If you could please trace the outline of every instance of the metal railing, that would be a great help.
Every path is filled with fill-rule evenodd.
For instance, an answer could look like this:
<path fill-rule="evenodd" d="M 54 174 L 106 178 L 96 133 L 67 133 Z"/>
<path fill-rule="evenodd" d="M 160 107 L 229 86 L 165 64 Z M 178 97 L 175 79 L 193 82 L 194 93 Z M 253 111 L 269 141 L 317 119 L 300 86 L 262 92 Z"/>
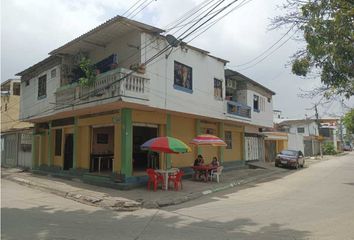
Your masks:
<path fill-rule="evenodd" d="M 232 101 L 227 101 L 227 113 L 230 114 L 246 118 L 251 118 L 251 107 L 238 102 Z"/>
<path fill-rule="evenodd" d="M 81 104 L 99 100 L 109 99 L 120 96 L 148 100 L 149 98 L 149 85 L 150 81 L 141 74 L 134 73 L 129 75 L 130 71 L 126 69 L 119 68 L 97 75 L 95 83 L 91 86 L 87 87 L 75 83 L 61 87 L 56 92 L 56 107 L 61 108 L 77 104 Z"/>

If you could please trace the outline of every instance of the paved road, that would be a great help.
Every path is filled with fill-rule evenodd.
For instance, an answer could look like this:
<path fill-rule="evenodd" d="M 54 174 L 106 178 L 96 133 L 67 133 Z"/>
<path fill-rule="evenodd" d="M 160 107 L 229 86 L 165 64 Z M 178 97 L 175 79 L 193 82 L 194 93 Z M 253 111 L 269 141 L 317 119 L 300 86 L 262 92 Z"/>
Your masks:
<path fill-rule="evenodd" d="M 219 239 L 327 239 L 354 239 L 354 152 L 343 157 L 338 157 L 313 165 L 309 168 L 302 170 L 273 181 L 260 184 L 250 188 L 237 191 L 233 189 L 180 205 L 158 210 L 142 210 L 131 212 L 120 213 L 80 204 L 51 194 L 28 188 L 2 179 L 2 239 L 54 239 L 58 240 L 73 239 Z"/>

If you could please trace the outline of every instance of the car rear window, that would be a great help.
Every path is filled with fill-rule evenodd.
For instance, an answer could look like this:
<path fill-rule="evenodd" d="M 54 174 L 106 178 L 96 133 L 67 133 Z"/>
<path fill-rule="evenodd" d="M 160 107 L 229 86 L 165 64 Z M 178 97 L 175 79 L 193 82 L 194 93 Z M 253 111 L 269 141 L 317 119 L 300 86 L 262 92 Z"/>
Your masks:
<path fill-rule="evenodd" d="M 297 151 L 285 150 L 283 150 L 283 152 L 282 150 L 280 154 L 285 155 L 292 156 L 296 156 L 297 155 Z"/>

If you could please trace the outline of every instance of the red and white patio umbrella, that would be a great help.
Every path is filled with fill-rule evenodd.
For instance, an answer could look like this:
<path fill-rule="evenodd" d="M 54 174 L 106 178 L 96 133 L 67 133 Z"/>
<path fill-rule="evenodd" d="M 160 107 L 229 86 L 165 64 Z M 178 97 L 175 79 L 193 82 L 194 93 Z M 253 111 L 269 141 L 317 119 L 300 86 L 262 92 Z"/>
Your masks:
<path fill-rule="evenodd" d="M 202 134 L 204 135 L 199 135 L 190 142 L 191 144 L 196 145 L 217 146 L 227 146 L 227 145 L 223 140 L 216 136 L 208 134 Z"/>

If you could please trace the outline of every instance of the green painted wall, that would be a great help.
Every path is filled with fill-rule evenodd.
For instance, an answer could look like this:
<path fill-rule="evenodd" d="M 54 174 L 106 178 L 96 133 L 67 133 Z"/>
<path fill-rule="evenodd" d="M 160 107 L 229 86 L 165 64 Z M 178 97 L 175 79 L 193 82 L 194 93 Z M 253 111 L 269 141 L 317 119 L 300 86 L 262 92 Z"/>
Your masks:
<path fill-rule="evenodd" d="M 130 109 L 122 109 L 121 112 L 121 172 L 127 176 L 131 176 L 132 174 L 132 145 L 133 141 L 132 114 L 132 110 Z"/>

